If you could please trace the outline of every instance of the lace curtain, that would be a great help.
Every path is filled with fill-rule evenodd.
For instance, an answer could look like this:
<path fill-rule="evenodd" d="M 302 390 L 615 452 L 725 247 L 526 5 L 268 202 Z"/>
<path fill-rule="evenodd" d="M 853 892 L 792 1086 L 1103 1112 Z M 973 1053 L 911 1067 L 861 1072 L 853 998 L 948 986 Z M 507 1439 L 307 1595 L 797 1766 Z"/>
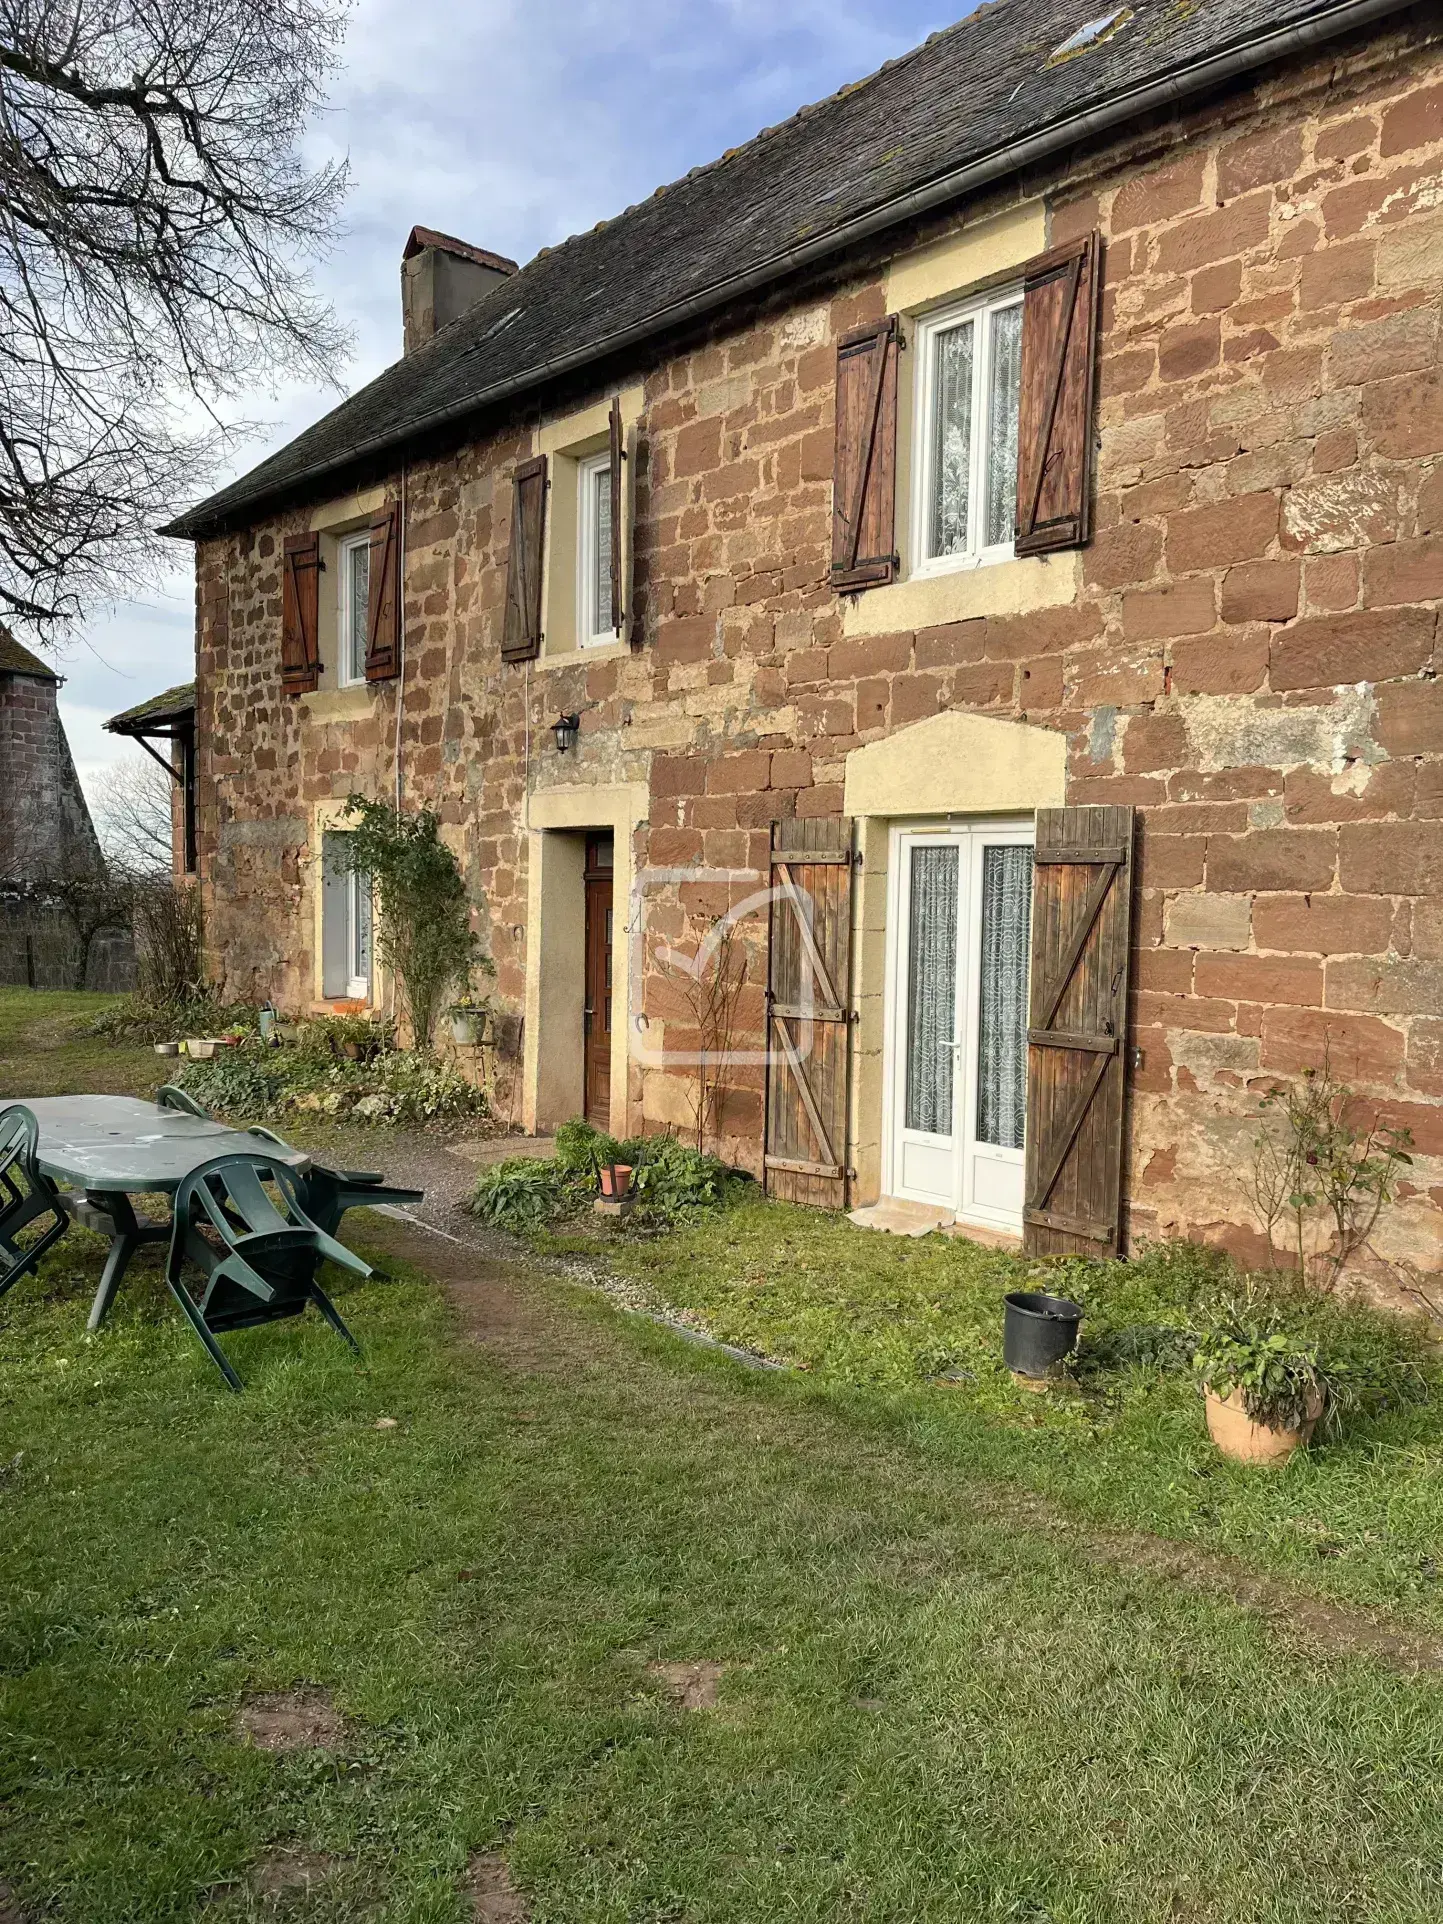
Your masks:
<path fill-rule="evenodd" d="M 973 393 L 974 325 L 969 321 L 938 336 L 936 344 L 936 388 L 932 526 L 930 552 L 935 557 L 965 553 L 968 547 Z"/>
<path fill-rule="evenodd" d="M 906 1127 L 945 1136 L 952 1133 L 953 1050 L 946 1046 L 954 1040 L 956 988 L 959 852 L 956 846 L 916 846 L 911 851 L 907 1059 L 906 1086 Z"/>
<path fill-rule="evenodd" d="M 991 390 L 989 398 L 989 428 L 987 448 L 988 494 L 985 539 L 987 546 L 1012 542 L 1015 533 L 1022 310 L 1019 306 L 997 311 L 992 318 L 991 345 Z"/>
<path fill-rule="evenodd" d="M 596 543 L 593 592 L 595 615 L 594 634 L 599 635 L 613 628 L 613 616 L 611 596 L 611 480 L 609 466 L 594 473 Z"/>
<path fill-rule="evenodd" d="M 1033 850 L 1028 846 L 992 845 L 983 850 L 981 953 L 980 961 L 977 1134 L 979 1141 L 1015 1149 L 1023 1148 L 1026 1092 L 1026 1043 Z"/>

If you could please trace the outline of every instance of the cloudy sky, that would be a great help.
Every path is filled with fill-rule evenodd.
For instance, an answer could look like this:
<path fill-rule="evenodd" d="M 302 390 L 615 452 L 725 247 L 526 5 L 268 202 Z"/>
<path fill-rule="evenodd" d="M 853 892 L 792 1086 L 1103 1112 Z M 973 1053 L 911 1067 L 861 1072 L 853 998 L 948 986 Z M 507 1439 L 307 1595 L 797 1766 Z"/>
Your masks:
<path fill-rule="evenodd" d="M 355 333 L 356 354 L 343 373 L 346 389 L 357 388 L 400 354 L 399 256 L 410 226 L 422 222 L 525 262 L 542 247 L 579 232 L 910 47 L 970 9 L 975 0 L 469 0 L 355 0 L 341 68 L 313 138 L 318 153 L 348 153 L 353 181 L 343 232 L 319 272 L 320 283 Z M 190 549 L 177 545 L 175 572 L 159 592 L 88 621 L 57 664 L 68 679 L 60 700 L 76 758 L 88 787 L 124 747 L 101 731 L 104 718 L 192 674 Z M 335 404 L 333 394 L 289 388 L 248 411 L 266 420 L 266 432 L 238 453 L 231 471 L 238 475 Z"/>

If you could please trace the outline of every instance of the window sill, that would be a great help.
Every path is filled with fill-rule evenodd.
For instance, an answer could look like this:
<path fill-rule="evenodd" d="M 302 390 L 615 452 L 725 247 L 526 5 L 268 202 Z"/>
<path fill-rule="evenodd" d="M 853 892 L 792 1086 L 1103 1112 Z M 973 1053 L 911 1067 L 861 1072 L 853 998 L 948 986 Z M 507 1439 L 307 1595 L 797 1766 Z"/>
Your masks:
<path fill-rule="evenodd" d="M 540 672 L 594 662 L 602 662 L 624 658 L 633 653 L 629 639 L 623 638 L 616 641 L 573 648 L 553 654 L 544 653 L 535 660 L 534 667 Z"/>
<path fill-rule="evenodd" d="M 1002 559 L 913 576 L 893 584 L 843 597 L 843 633 L 848 637 L 865 637 L 940 626 L 967 619 L 1021 615 L 1068 604 L 1076 599 L 1081 579 L 1081 552 L 1072 551 L 1049 556 Z"/>
<path fill-rule="evenodd" d="M 362 682 L 339 688 L 322 689 L 301 698 L 301 709 L 307 720 L 318 725 L 348 723 L 369 716 L 373 708 L 373 690 L 369 684 Z"/>

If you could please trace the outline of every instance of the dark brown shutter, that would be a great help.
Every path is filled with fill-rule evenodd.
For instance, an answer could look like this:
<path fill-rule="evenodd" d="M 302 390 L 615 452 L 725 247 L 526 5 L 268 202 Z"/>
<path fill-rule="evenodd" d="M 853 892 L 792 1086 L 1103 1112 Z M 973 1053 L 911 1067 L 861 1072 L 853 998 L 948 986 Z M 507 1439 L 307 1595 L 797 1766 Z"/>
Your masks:
<path fill-rule="evenodd" d="M 849 1000 L 851 909 L 853 863 L 851 822 L 823 819 L 774 823 L 772 835 L 768 987 L 768 1049 L 765 1166 L 767 1193 L 783 1199 L 833 1209 L 846 1208 L 849 1194 L 848 1149 L 850 1037 Z"/>
<path fill-rule="evenodd" d="M 1093 234 L 1035 258 L 1026 267 L 1021 356 L 1016 552 L 1024 556 L 1079 546 L 1090 538 L 1091 504 L 1092 420 L 1100 291 L 1100 236 Z"/>
<path fill-rule="evenodd" d="M 891 583 L 897 573 L 895 494 L 899 329 L 897 317 L 890 316 L 880 324 L 847 335 L 838 345 L 834 461 L 834 496 L 831 583 L 835 590 L 849 592 Z"/>
<path fill-rule="evenodd" d="M 547 479 L 547 457 L 539 456 L 518 465 L 514 472 L 513 508 L 502 655 L 504 661 L 519 661 L 539 655 L 541 643 L 542 569 Z"/>
<path fill-rule="evenodd" d="M 623 424 L 619 397 L 613 397 L 609 419 L 610 478 L 610 573 L 612 624 L 618 637 L 623 633 L 626 615 L 623 572 L 625 520 L 624 462 L 625 458 Z"/>
<path fill-rule="evenodd" d="M 1134 809 L 1129 806 L 1042 809 L 1037 814 L 1032 933 L 1024 1247 L 1030 1254 L 1119 1254 Z"/>
<path fill-rule="evenodd" d="M 373 517 L 370 525 L 368 626 L 365 677 L 368 683 L 398 677 L 401 665 L 400 518 L 399 508 L 393 504 Z"/>
<path fill-rule="evenodd" d="M 321 666 L 318 648 L 319 577 L 322 566 L 319 535 L 312 533 L 285 537 L 283 552 L 282 645 L 282 683 L 285 694 L 295 696 L 316 690 Z"/>

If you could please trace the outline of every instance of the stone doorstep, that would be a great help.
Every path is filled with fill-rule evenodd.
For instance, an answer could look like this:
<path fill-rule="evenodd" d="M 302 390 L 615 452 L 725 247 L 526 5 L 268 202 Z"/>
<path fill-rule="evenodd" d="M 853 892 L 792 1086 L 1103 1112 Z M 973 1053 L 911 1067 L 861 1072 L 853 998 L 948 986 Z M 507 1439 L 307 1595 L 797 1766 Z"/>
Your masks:
<path fill-rule="evenodd" d="M 951 1225 L 953 1219 L 951 1211 L 898 1198 L 883 1198 L 878 1203 L 849 1212 L 848 1220 L 860 1228 L 876 1230 L 891 1234 L 915 1237 L 921 1237 Z"/>
<path fill-rule="evenodd" d="M 958 1221 L 947 1209 L 897 1198 L 883 1198 L 878 1203 L 849 1212 L 848 1218 L 856 1227 L 917 1238 L 935 1232 L 976 1243 L 985 1247 L 1014 1252 L 1021 1248 L 1021 1238 L 1017 1234 Z"/>
<path fill-rule="evenodd" d="M 514 1158 L 546 1160 L 555 1156 L 555 1138 L 543 1136 L 508 1136 L 504 1137 L 476 1139 L 447 1144 L 447 1153 L 481 1168 Z"/>

